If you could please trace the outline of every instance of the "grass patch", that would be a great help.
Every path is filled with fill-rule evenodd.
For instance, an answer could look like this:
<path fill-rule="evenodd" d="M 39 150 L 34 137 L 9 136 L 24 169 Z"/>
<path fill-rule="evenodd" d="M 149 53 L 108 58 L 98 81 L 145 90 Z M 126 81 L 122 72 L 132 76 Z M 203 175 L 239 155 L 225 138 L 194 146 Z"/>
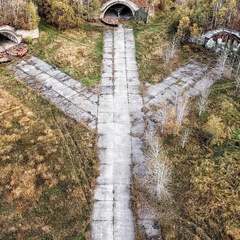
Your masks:
<path fill-rule="evenodd" d="M 152 84 L 160 82 L 166 77 L 173 71 L 191 60 L 191 58 L 198 58 L 199 61 L 206 61 L 206 57 L 207 51 L 203 48 L 196 46 L 183 45 L 183 46 L 178 45 L 175 53 L 168 63 L 166 63 L 165 53 L 167 48 L 170 44 L 174 37 L 175 31 L 177 30 L 173 28 L 176 27 L 175 18 L 174 16 L 175 12 L 170 10 L 166 12 L 157 11 L 155 17 L 146 24 L 139 22 L 132 22 L 131 24 L 134 30 L 135 39 L 136 45 L 136 55 L 140 77 L 141 82 L 148 82 Z"/>
<path fill-rule="evenodd" d="M 240 114 L 239 95 L 236 95 L 235 88 L 231 79 L 224 78 L 213 85 L 213 90 L 209 98 L 206 115 L 198 118 L 197 111 L 191 111 L 188 117 L 187 125 L 190 129 L 190 137 L 185 148 L 181 148 L 181 136 L 176 135 L 172 136 L 167 135 L 163 136 L 164 145 L 174 167 L 171 191 L 173 201 L 170 205 L 168 202 L 155 207 L 159 210 L 159 220 L 163 228 L 164 239 L 239 239 L 240 233 L 240 222 L 239 217 L 240 213 L 239 204 L 239 175 L 240 169 L 239 164 L 240 154 Z M 175 211 L 175 216 L 165 215 L 163 220 L 161 215 L 163 210 L 163 205 L 165 210 L 170 212 Z M 197 108 L 196 102 L 192 101 L 191 109 Z"/>
<path fill-rule="evenodd" d="M 82 28 L 65 30 L 66 31 L 61 31 L 53 27 L 42 22 L 39 27 L 40 31 L 40 37 L 32 42 L 29 46 L 30 48 L 30 53 L 59 68 L 76 79 L 88 86 L 92 86 L 100 82 L 100 76 L 102 60 L 103 38 L 103 28 L 101 27 L 88 25 L 84 24 Z"/>
<path fill-rule="evenodd" d="M 0 71 L 0 132 L 1 136 L 0 147 L 0 197 L 1 201 L 0 210 L 0 239 L 90 239 L 90 217 L 92 209 L 92 195 L 97 174 L 97 157 L 95 147 L 96 134 L 65 115 L 34 91 L 29 89 L 14 77 L 12 72 L 1 66 Z"/>

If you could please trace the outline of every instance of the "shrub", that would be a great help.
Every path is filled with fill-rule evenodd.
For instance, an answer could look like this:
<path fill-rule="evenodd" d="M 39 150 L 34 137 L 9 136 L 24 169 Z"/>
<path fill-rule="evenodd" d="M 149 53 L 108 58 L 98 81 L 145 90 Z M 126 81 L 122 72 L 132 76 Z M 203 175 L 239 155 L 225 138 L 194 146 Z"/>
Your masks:
<path fill-rule="evenodd" d="M 19 13 L 14 22 L 15 27 L 20 29 L 22 28 L 28 30 L 35 29 L 38 27 L 39 21 L 41 19 L 39 19 L 37 7 L 31 2 L 27 3 L 23 3 L 21 4 L 19 9 Z"/>
<path fill-rule="evenodd" d="M 223 140 L 231 138 L 230 137 L 230 129 L 223 123 L 221 118 L 214 115 L 211 115 L 208 119 L 207 123 L 204 126 L 203 130 L 207 133 L 213 135 L 213 137 L 210 143 L 212 145 L 221 145 L 223 142 Z"/>
<path fill-rule="evenodd" d="M 80 26 L 82 21 L 81 20 L 76 14 L 74 11 L 74 10 L 70 5 L 57 0 L 48 1 L 45 3 L 45 7 L 47 12 L 45 17 L 46 17 L 47 22 L 52 24 L 56 26 L 60 29 L 66 29 Z"/>

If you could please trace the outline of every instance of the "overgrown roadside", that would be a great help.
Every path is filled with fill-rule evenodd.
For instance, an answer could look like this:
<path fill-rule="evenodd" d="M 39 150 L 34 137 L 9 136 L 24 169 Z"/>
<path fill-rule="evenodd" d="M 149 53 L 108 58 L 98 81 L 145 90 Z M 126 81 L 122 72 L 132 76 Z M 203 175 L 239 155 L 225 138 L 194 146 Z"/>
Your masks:
<path fill-rule="evenodd" d="M 60 69 L 86 85 L 87 86 L 92 86 L 99 83 L 100 79 L 103 42 L 103 27 L 84 24 L 81 28 L 71 29 L 63 31 L 58 30 L 55 28 L 42 22 L 39 26 L 40 31 L 40 35 L 39 39 L 33 40 L 30 39 L 30 53 Z"/>
<path fill-rule="evenodd" d="M 92 195 L 95 179 L 98 173 L 98 163 L 95 145 L 96 135 L 86 127 L 68 117 L 32 90 L 28 88 L 14 77 L 13 73 L 2 66 L 0 70 L 0 131 L 1 135 L 0 148 L 0 183 L 1 212 L 0 223 L 0 239 L 7 239 L 90 239 L 90 219 L 92 204 Z"/>

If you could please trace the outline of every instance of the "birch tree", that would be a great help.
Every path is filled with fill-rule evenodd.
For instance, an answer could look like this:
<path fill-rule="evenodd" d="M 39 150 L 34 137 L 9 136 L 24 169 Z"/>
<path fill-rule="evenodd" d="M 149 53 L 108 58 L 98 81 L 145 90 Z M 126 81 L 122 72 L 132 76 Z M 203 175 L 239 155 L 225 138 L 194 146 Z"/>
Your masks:
<path fill-rule="evenodd" d="M 155 195 L 159 198 L 161 199 L 169 196 L 169 192 L 168 188 L 171 176 L 171 171 L 169 166 L 166 161 L 166 158 L 164 154 L 163 147 L 159 139 L 155 137 L 152 140 L 148 150 L 146 154 L 148 162 L 146 175 L 142 180 L 144 185 L 148 190 L 151 193 Z"/>

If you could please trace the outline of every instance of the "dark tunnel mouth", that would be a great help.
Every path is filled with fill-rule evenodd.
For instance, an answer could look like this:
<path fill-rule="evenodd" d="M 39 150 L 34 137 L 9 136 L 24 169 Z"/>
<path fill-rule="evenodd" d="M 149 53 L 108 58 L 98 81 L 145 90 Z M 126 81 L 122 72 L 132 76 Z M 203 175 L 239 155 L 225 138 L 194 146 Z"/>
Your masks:
<path fill-rule="evenodd" d="M 15 46 L 19 44 L 17 43 L 8 37 L 7 36 L 6 37 L 4 33 L 0 32 L 0 52 L 2 52 L 14 46 Z"/>
<path fill-rule="evenodd" d="M 104 15 L 104 18 L 108 18 L 108 17 L 121 19 L 128 20 L 132 18 L 133 16 L 133 14 L 130 8 L 127 6 L 123 4 L 115 4 L 113 5 L 107 9 Z"/>

